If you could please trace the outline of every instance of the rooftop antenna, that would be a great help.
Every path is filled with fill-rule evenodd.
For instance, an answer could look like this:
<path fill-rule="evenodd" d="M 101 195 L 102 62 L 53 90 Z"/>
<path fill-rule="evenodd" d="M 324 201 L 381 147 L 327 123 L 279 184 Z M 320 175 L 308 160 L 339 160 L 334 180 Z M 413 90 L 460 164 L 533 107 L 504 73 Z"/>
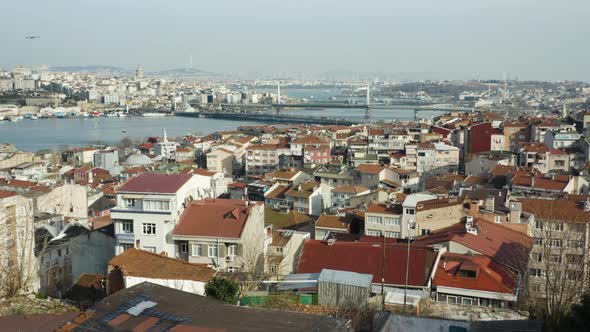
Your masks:
<path fill-rule="evenodd" d="M 366 98 L 366 104 L 368 108 L 370 104 L 370 83 L 367 83 Z"/>

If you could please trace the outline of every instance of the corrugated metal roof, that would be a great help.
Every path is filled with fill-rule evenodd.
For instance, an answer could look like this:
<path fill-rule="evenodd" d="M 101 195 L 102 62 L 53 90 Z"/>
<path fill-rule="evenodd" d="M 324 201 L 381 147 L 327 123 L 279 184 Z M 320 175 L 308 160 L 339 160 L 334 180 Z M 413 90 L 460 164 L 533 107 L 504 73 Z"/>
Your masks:
<path fill-rule="evenodd" d="M 318 281 L 321 282 L 327 282 L 334 283 L 343 284 L 361 287 L 370 287 L 372 283 L 373 276 L 369 274 L 363 274 L 354 272 L 335 270 L 327 269 L 323 269 L 319 276 Z"/>
<path fill-rule="evenodd" d="M 298 289 L 313 288 L 317 287 L 317 281 L 320 275 L 319 273 L 303 273 L 301 274 L 293 274 L 287 275 L 283 278 L 282 283 L 280 281 L 277 285 L 277 289 L 280 291 Z"/>

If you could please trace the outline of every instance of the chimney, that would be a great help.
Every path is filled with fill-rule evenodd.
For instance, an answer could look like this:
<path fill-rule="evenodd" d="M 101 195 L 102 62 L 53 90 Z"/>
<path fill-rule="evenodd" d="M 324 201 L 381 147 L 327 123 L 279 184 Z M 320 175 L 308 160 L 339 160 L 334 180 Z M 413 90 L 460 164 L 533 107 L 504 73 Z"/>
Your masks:
<path fill-rule="evenodd" d="M 531 188 L 534 188 L 535 184 L 535 174 L 532 174 L 531 179 Z"/>
<path fill-rule="evenodd" d="M 485 198 L 485 200 L 484 207 L 486 211 L 489 211 L 494 212 L 495 197 L 492 195 L 490 195 Z"/>
<path fill-rule="evenodd" d="M 465 227 L 467 228 L 471 228 L 473 225 L 473 217 L 471 216 L 466 216 L 466 220 Z"/>
<path fill-rule="evenodd" d="M 520 223 L 520 220 L 522 212 L 522 203 L 520 202 L 514 201 L 509 203 L 510 214 L 510 218 L 509 222 L 512 223 Z"/>

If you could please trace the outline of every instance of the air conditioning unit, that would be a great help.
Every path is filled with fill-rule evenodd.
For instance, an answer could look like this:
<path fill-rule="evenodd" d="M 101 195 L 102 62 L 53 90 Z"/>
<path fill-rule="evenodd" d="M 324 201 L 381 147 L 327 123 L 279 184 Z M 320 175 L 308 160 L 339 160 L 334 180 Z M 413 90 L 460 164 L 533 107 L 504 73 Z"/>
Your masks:
<path fill-rule="evenodd" d="M 227 255 L 225 258 L 226 263 L 227 262 L 231 262 L 234 261 L 235 257 L 231 255 Z"/>

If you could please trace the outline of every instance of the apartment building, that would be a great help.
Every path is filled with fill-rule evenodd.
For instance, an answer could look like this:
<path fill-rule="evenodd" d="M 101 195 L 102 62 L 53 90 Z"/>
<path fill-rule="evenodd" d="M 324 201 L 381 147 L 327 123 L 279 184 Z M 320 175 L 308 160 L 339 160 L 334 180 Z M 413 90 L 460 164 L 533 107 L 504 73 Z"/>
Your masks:
<path fill-rule="evenodd" d="M 288 146 L 280 144 L 254 144 L 247 147 L 246 160 L 246 176 L 264 176 L 264 174 L 271 172 L 277 169 L 279 164 L 279 155 L 290 155 L 291 151 Z"/>
<path fill-rule="evenodd" d="M 111 210 L 111 217 L 115 223 L 116 255 L 130 248 L 135 248 L 157 253 L 164 253 L 173 258 L 176 254 L 176 247 L 172 239 L 171 233 L 187 203 L 193 199 L 201 199 L 205 197 L 198 183 L 199 179 L 191 174 L 178 174 L 172 175 L 164 174 L 146 173 L 131 179 L 116 191 L 116 207 Z"/>
<path fill-rule="evenodd" d="M 272 240 L 271 229 L 266 229 L 264 223 L 264 205 L 260 202 L 220 199 L 200 200 L 191 202 L 182 215 L 178 224 L 174 229 L 171 235 L 178 252 L 178 257 L 191 263 L 199 263 L 206 264 L 220 271 L 231 272 L 248 272 L 261 271 L 265 268 L 260 263 L 261 259 Z"/>

